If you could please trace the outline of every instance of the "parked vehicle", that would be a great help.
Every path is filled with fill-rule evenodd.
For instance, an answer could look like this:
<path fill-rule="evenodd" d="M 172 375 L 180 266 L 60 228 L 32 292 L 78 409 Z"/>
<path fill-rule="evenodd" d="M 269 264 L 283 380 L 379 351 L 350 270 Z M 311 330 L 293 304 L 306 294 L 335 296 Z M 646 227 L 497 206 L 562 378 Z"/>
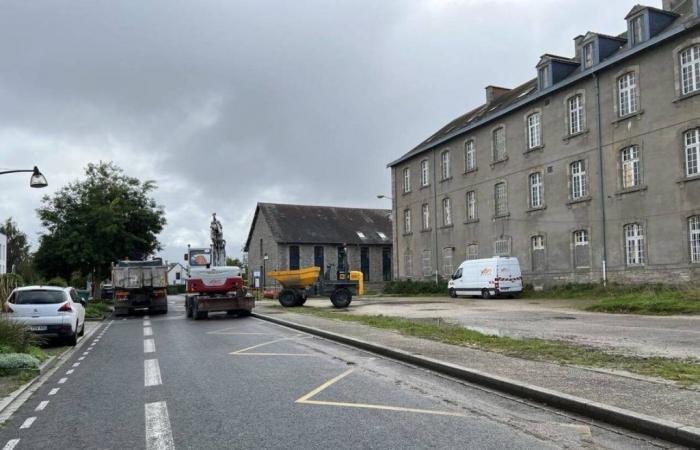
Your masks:
<path fill-rule="evenodd" d="M 114 287 L 114 309 L 116 315 L 123 315 L 132 314 L 137 310 L 146 310 L 153 314 L 164 314 L 168 312 L 167 291 L 167 268 L 160 257 L 145 261 L 120 261 L 112 270 L 112 283 Z"/>
<path fill-rule="evenodd" d="M 448 283 L 448 291 L 450 296 L 454 298 L 458 296 L 480 296 L 485 299 L 503 295 L 512 297 L 521 292 L 523 288 L 521 272 L 518 259 L 514 257 L 495 257 L 484 259 L 463 261 Z"/>
<path fill-rule="evenodd" d="M 14 289 L 8 298 L 4 308 L 5 315 L 11 320 L 25 325 L 33 332 L 44 337 L 56 337 L 66 339 L 70 345 L 77 345 L 78 337 L 84 335 L 85 321 L 85 301 L 80 298 L 75 289 L 70 288 L 43 286 L 28 286 Z"/>
<path fill-rule="evenodd" d="M 100 294 L 100 298 L 104 300 L 111 299 L 109 300 L 113 299 L 113 294 L 114 292 L 113 285 L 109 283 L 104 283 L 101 285 Z"/>

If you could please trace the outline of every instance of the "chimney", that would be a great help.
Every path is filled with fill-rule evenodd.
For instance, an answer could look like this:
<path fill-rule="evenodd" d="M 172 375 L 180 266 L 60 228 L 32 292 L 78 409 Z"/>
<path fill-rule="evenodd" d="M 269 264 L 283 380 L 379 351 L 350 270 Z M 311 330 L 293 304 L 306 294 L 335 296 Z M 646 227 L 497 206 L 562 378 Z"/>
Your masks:
<path fill-rule="evenodd" d="M 584 37 L 583 35 L 579 35 L 574 38 L 575 46 L 575 58 L 580 61 L 582 44 Z"/>
<path fill-rule="evenodd" d="M 501 96 L 511 91 L 511 89 L 490 85 L 485 88 L 486 92 L 486 102 L 489 103 Z"/>

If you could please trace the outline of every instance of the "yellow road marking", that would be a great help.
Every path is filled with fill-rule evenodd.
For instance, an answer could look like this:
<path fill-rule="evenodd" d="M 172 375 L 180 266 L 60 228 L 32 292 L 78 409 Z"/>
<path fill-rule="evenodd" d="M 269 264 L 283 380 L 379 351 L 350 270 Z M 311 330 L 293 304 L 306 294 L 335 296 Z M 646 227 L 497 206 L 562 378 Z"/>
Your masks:
<path fill-rule="evenodd" d="M 295 401 L 295 403 L 304 404 L 358 408 L 395 411 L 402 412 L 409 412 L 413 413 L 437 415 L 460 417 L 466 417 L 466 415 L 461 413 L 455 412 L 428 410 L 423 409 L 399 407 L 394 406 L 371 404 L 355 403 L 324 401 L 310 400 L 315 396 L 351 373 L 356 369 L 350 369 L 345 372 L 324 383 Z"/>

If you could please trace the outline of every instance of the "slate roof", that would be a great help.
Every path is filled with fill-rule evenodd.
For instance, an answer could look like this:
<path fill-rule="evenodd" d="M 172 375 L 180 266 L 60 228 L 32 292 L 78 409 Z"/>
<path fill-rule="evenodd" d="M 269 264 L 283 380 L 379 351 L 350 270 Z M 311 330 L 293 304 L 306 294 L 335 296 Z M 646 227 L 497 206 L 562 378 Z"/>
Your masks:
<path fill-rule="evenodd" d="M 254 227 L 261 216 L 265 219 L 270 228 L 276 242 L 290 244 L 338 244 L 361 245 L 392 245 L 392 233 L 391 210 L 383 209 L 348 208 L 340 207 L 258 203 L 245 246 L 243 250 L 248 251 Z M 362 233 L 364 239 L 357 233 Z M 381 232 L 385 237 L 380 237 Z"/>
<path fill-rule="evenodd" d="M 393 167 L 403 162 L 427 151 L 438 145 L 472 129 L 496 120 L 513 109 L 520 108 L 556 90 L 578 81 L 577 76 L 585 72 L 595 72 L 606 67 L 606 64 L 598 64 L 589 69 L 577 68 L 564 80 L 542 91 L 537 88 L 537 79 L 532 79 L 504 94 L 466 113 L 450 122 L 404 155 L 388 164 L 388 167 Z M 620 60 L 629 57 L 646 48 L 651 44 L 664 39 L 664 36 L 657 36 L 647 41 L 647 45 L 641 45 L 631 49 L 624 45 L 616 52 L 609 56 L 607 60 Z M 638 5 L 633 7 L 628 16 L 634 14 L 642 9 L 647 8 L 679 18 L 666 28 L 669 29 L 676 27 L 683 19 L 676 13 L 645 6 Z M 579 63 L 576 59 L 546 54 L 542 57 L 555 58 L 564 62 Z M 626 32 L 616 37 L 597 33 L 602 36 L 618 40 L 625 40 Z"/>

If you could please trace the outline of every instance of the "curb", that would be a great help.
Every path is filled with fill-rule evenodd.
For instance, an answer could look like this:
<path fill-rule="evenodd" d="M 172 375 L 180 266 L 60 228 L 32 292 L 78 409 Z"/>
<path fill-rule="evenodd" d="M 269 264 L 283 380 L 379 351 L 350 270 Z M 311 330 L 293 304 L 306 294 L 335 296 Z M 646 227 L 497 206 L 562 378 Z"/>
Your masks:
<path fill-rule="evenodd" d="M 39 374 L 17 389 L 0 401 L 0 425 L 12 416 L 13 411 L 7 416 L 3 415 L 5 411 L 12 406 L 15 406 L 14 410 L 18 409 L 27 399 L 22 400 L 19 404 L 14 405 L 15 401 L 30 388 L 39 381 L 43 382 L 52 373 L 51 369 L 60 366 L 72 353 L 82 347 L 83 343 L 87 341 L 101 326 L 97 326 L 90 332 L 85 334 L 81 342 L 74 347 L 70 347 L 58 355 L 52 356 L 41 364 L 39 368 Z"/>
<path fill-rule="evenodd" d="M 312 327 L 253 312 L 254 317 L 283 326 L 338 342 L 465 381 L 489 387 L 499 391 L 529 399 L 644 434 L 694 448 L 700 447 L 700 428 L 693 427 L 593 401 L 579 397 L 479 371 L 447 362 L 413 354 L 405 351 L 373 343 Z"/>

